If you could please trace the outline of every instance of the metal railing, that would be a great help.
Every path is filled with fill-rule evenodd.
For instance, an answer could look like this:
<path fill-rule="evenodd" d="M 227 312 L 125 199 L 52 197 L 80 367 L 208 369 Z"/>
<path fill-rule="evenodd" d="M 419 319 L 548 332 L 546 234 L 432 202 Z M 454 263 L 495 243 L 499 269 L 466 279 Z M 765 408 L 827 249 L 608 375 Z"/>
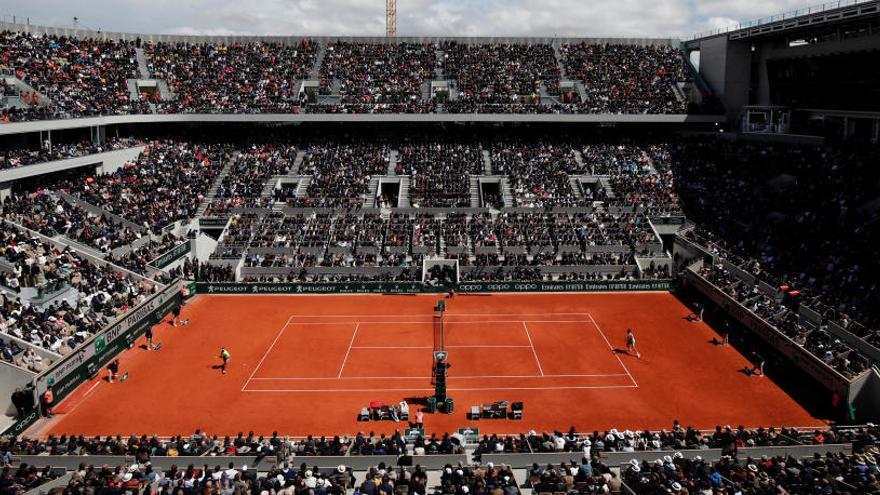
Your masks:
<path fill-rule="evenodd" d="M 830 2 L 785 12 L 748 21 L 738 24 L 701 32 L 695 34 L 688 40 L 694 40 L 718 35 L 738 30 L 752 28 L 780 21 L 796 18 L 801 16 L 814 14 L 849 6 L 873 2 L 877 0 L 839 0 L 835 2 Z"/>

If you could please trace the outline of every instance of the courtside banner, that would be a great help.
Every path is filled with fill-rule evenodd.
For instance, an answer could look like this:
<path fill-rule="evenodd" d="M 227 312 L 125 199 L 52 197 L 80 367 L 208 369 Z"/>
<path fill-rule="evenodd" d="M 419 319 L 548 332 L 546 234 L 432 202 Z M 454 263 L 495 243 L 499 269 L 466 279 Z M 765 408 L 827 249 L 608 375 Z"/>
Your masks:
<path fill-rule="evenodd" d="M 196 293 L 220 295 L 227 294 L 341 294 L 434 293 L 445 292 L 448 288 L 415 282 L 353 282 L 351 283 L 304 283 L 300 284 L 278 283 L 196 283 Z M 566 292 L 667 291 L 672 289 L 672 282 L 668 280 L 621 280 L 617 281 L 529 282 L 465 282 L 453 287 L 459 293 L 470 293 L 503 292 L 509 293 L 524 292 Z"/>
<path fill-rule="evenodd" d="M 188 239 L 187 241 L 176 246 L 167 251 L 148 264 L 152 266 L 161 269 L 163 269 L 181 258 L 191 251 L 192 241 Z"/>
<path fill-rule="evenodd" d="M 34 407 L 29 413 L 22 418 L 18 420 L 5 430 L 0 435 L 5 436 L 19 436 L 31 426 L 40 418 L 40 414 L 38 408 Z"/>
<path fill-rule="evenodd" d="M 182 303 L 182 299 L 179 281 L 174 281 L 159 292 L 153 295 L 143 303 L 127 313 L 124 317 L 87 341 L 71 354 L 38 376 L 35 380 L 37 394 L 40 398 L 48 387 L 52 387 L 56 404 L 84 383 L 92 378 L 100 369 L 121 352 L 131 346 L 147 329 L 160 321 L 176 306 Z"/>
<path fill-rule="evenodd" d="M 589 292 L 643 291 L 667 291 L 672 289 L 670 280 L 620 280 L 600 281 L 561 281 L 539 282 L 464 282 L 457 285 L 455 291 L 463 293 L 498 292 Z"/>

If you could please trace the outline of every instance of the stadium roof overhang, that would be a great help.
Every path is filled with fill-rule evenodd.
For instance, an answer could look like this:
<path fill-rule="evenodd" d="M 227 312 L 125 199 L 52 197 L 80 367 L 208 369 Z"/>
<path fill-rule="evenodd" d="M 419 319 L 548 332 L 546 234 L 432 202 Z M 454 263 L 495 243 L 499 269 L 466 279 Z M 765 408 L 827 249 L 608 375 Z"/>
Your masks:
<path fill-rule="evenodd" d="M 724 37 L 730 40 L 739 40 L 788 33 L 820 26 L 846 23 L 880 15 L 880 0 L 841 0 L 755 20 L 740 25 L 697 34 L 689 40 L 684 43 L 686 48 L 699 48 L 700 41 L 711 38 Z"/>

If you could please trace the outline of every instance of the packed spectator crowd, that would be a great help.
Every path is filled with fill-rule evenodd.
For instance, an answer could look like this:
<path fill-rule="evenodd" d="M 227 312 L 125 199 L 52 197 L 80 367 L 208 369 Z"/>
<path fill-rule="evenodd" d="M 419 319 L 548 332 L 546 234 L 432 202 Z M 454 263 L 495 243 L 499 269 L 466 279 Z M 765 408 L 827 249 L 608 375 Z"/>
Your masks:
<path fill-rule="evenodd" d="M 113 250 L 126 247 L 131 243 L 142 237 L 144 233 L 121 224 L 119 220 L 106 213 L 97 214 L 87 210 L 78 203 L 61 198 L 55 193 L 41 189 L 32 193 L 10 196 L 4 203 L 4 214 L 24 226 L 50 237 L 62 235 L 70 239 L 87 245 L 106 255 Z"/>
<path fill-rule="evenodd" d="M 826 328 L 812 327 L 801 320 L 796 310 L 777 300 L 773 294 L 764 293 L 757 284 L 739 278 L 719 264 L 702 267 L 700 274 L 751 311 L 756 314 L 827 364 L 849 379 L 854 378 L 869 367 L 869 360 L 854 348 L 829 334 Z"/>
<path fill-rule="evenodd" d="M 34 91 L 22 91 L 3 80 L 0 94 L 18 96 L 22 104 L 0 109 L 3 122 L 124 114 L 181 113 L 511 113 L 687 113 L 687 94 L 679 87 L 690 79 L 681 50 L 668 46 L 562 44 L 557 50 L 552 44 L 533 42 L 464 43 L 459 41 L 378 43 L 337 40 L 323 46 L 314 40 L 205 42 L 172 41 L 143 42 L 139 39 L 126 41 L 6 32 L 0 33 L 0 68 L 9 69 Z M 128 80 L 150 77 L 168 86 L 132 97 Z M 436 80 L 447 81 L 449 90 L 438 98 L 429 85 Z M 143 47 L 147 74 L 140 74 L 135 49 Z M 574 80 L 586 88 L 586 101 L 574 87 Z M 315 85 L 315 94 L 305 88 L 306 80 Z M 563 76 L 573 80 L 562 85 Z"/>
<path fill-rule="evenodd" d="M 634 113 L 675 114 L 687 113 L 687 102 L 682 95 L 676 95 L 676 85 L 690 80 L 683 53 L 680 49 L 665 45 L 642 46 L 638 45 L 606 44 L 601 45 L 584 42 L 575 44 L 564 43 L 559 48 L 563 66 L 568 76 L 583 81 L 587 97 L 579 106 L 582 113 L 601 113 L 630 114 Z"/>
<path fill-rule="evenodd" d="M 69 248 L 47 241 L 7 226 L 0 233 L 0 263 L 3 267 L 3 285 L 17 292 L 30 288 L 45 288 L 34 298 L 13 297 L 7 294 L 0 295 L 0 332 L 61 355 L 66 354 L 112 321 L 137 305 L 150 295 L 155 286 L 98 265 Z M 18 363 L 34 371 L 41 371 L 46 364 L 28 348 Z M 40 302 L 40 297 L 49 298 L 46 302 Z"/>
<path fill-rule="evenodd" d="M 137 66 L 133 42 L 70 37 L 53 35 L 38 35 L 5 31 L 0 33 L 0 67 L 15 70 L 15 76 L 37 91 L 29 101 L 30 105 L 24 108 L 3 110 L 2 115 L 3 121 L 68 118 L 86 116 L 137 113 L 148 113 L 149 109 L 142 100 L 130 101 L 127 79 L 137 77 Z"/>
<path fill-rule="evenodd" d="M 548 44 L 507 43 L 471 44 L 448 41 L 440 45 L 444 55 L 441 63 L 445 76 L 456 80 L 454 90 L 457 94 L 453 101 L 458 114 L 468 104 L 473 112 L 483 107 L 491 111 L 496 107 L 520 104 L 527 107 L 540 104 L 542 91 L 550 95 L 560 95 L 560 70 L 553 47 Z"/>
<path fill-rule="evenodd" d="M 30 222 L 40 223 L 39 227 L 62 233 L 73 239 L 83 241 L 105 252 L 125 245 L 151 231 L 157 233 L 170 223 L 193 218 L 223 164 L 225 156 L 222 149 L 215 145 L 202 146 L 180 141 L 151 141 L 134 162 L 126 163 L 114 172 L 83 177 L 61 178 L 46 184 L 31 194 L 20 194 L 16 201 L 8 205 L 9 211 Z M 43 193 L 47 191 L 65 192 L 106 213 L 100 215 L 87 210 L 74 199 L 65 200 Z"/>
<path fill-rule="evenodd" d="M 390 149 L 386 145 L 362 142 L 338 142 L 315 146 L 308 148 L 299 169 L 299 175 L 312 175 L 305 197 L 299 198 L 292 196 L 287 199 L 287 205 L 301 207 L 355 207 L 363 204 L 368 192 L 370 176 L 387 174 Z"/>
<path fill-rule="evenodd" d="M 409 214 L 393 213 L 387 220 L 374 213 L 355 213 L 338 211 L 334 213 L 283 213 L 234 215 L 215 253 L 216 259 L 239 259 L 244 252 L 244 279 L 287 281 L 353 280 L 359 275 L 375 280 L 420 280 L 420 270 L 422 257 L 443 254 L 458 259 L 461 266 L 480 270 L 465 270 L 466 276 L 482 280 L 521 277 L 531 280 L 564 280 L 606 278 L 630 278 L 636 275 L 634 255 L 661 256 L 661 244 L 646 222 L 637 223 L 633 213 L 521 213 L 503 212 L 495 216 L 489 213 Z M 349 273 L 324 269 L 341 267 L 372 268 L 377 270 L 354 270 Z M 653 266 L 652 276 L 669 275 L 668 269 Z M 218 282 L 212 269 L 205 274 Z"/>
<path fill-rule="evenodd" d="M 8 169 L 51 161 L 72 158 L 137 146 L 141 142 L 133 138 L 111 138 L 106 143 L 96 144 L 90 140 L 84 140 L 79 142 L 50 144 L 47 142 L 39 148 L 19 147 L 10 147 L 0 151 L 0 169 Z"/>
<path fill-rule="evenodd" d="M 865 452 L 853 455 L 829 452 L 824 455 L 817 453 L 811 458 L 802 459 L 789 455 L 735 458 L 729 456 L 713 462 L 699 456 L 689 459 L 678 453 L 657 459 L 653 462 L 633 460 L 623 473 L 623 479 L 636 494 L 737 493 L 747 495 L 774 493 L 785 493 L 794 495 L 822 493 L 877 493 L 880 489 L 880 482 L 877 478 L 879 469 L 876 457 L 880 452 L 875 446 Z"/>
<path fill-rule="evenodd" d="M 880 193 L 880 177 L 874 165 L 878 157 L 875 149 L 837 146 L 819 147 L 764 144 L 713 139 L 694 139 L 681 142 L 672 149 L 675 184 L 684 210 L 701 228 L 689 234 L 701 244 L 710 246 L 728 261 L 773 287 L 787 286 L 799 292 L 798 302 L 820 313 L 825 322 L 835 322 L 876 346 L 880 343 L 880 292 L 875 288 L 880 269 L 874 254 L 878 239 L 873 201 Z"/>
<path fill-rule="evenodd" d="M 327 95 L 337 89 L 344 108 L 353 103 L 352 109 L 376 107 L 392 109 L 396 112 L 404 113 L 420 106 L 422 99 L 422 84 L 434 78 L 437 46 L 431 43 L 415 43 L 405 42 L 381 44 L 337 41 L 327 46 L 320 72 L 320 93 Z M 338 89 L 333 85 L 338 82 Z"/>
<path fill-rule="evenodd" d="M 439 141 L 409 144 L 400 147 L 396 171 L 397 175 L 407 175 L 412 178 L 409 192 L 411 204 L 415 207 L 463 207 L 470 206 L 470 176 L 482 174 L 483 160 L 480 148 L 474 144 Z"/>
<path fill-rule="evenodd" d="M 160 256 L 181 243 L 182 241 L 172 234 L 165 234 L 157 241 L 151 240 L 142 246 L 137 248 L 133 248 L 126 253 L 122 253 L 108 256 L 107 260 L 117 265 L 128 269 L 136 273 L 145 274 L 152 270 L 148 269 L 148 265 Z"/>
<path fill-rule="evenodd" d="M 172 100 L 160 102 L 158 108 L 161 113 L 297 113 L 301 103 L 298 82 L 308 75 L 316 60 L 318 44 L 307 39 L 289 44 L 262 41 L 222 44 L 175 42 L 150 43 L 146 45 L 149 72 L 153 78 L 166 80 L 170 91 L 175 95 Z"/>
<path fill-rule="evenodd" d="M 406 440 L 398 431 L 391 435 L 358 433 L 355 437 L 312 437 L 293 439 L 274 433 L 270 437 L 240 432 L 237 436 L 215 437 L 197 429 L 192 435 L 166 438 L 142 436 L 115 437 L 51 436 L 43 440 L 9 437 L 0 440 L 0 451 L 6 460 L 22 455 L 105 455 L 128 456 L 132 461 L 120 467 L 80 465 L 72 474 L 66 490 L 72 493 L 118 489 L 139 491 L 150 486 L 163 493 L 175 491 L 216 490 L 232 493 L 307 493 L 342 495 L 351 487 L 364 494 L 397 493 L 460 495 L 517 495 L 523 486 L 538 494 L 563 492 L 583 495 L 628 492 L 640 494 L 735 493 L 754 494 L 875 493 L 880 487 L 877 480 L 880 431 L 873 426 L 804 431 L 793 429 L 716 427 L 714 431 L 698 431 L 674 422 L 671 430 L 655 432 L 611 429 L 603 432 L 581 433 L 574 430 L 524 434 L 508 436 L 486 435 L 475 439 L 474 463 L 445 464 L 429 483 L 429 472 L 418 463 L 419 456 L 461 453 L 465 442 L 461 434 L 418 436 Z M 320 468 L 297 462 L 297 456 L 392 455 L 413 460 L 393 467 L 380 462 L 357 478 L 349 467 Z M 485 454 L 552 453 L 571 453 L 571 460 L 557 464 L 534 464 L 525 470 L 525 479 L 519 479 L 510 465 L 481 460 Z M 803 458 L 754 454 L 744 448 L 844 444 L 852 444 L 853 453 L 819 453 Z M 182 456 L 206 456 L 204 464 L 157 469 L 150 460 L 155 456 Z M 25 465 L 19 468 L 14 483 L 36 486 L 55 475 Z M 268 460 L 269 467 L 256 468 L 245 464 L 210 462 L 212 455 L 245 455 Z M 657 452 L 657 459 L 633 460 L 618 466 L 608 462 L 607 453 Z M 722 449 L 720 458 L 707 449 Z M 9 484 L 12 471 L 3 474 Z"/>
<path fill-rule="evenodd" d="M 515 205 L 523 207 L 536 207 L 543 208 L 580 206 L 570 181 L 570 176 L 588 173 L 585 167 L 577 161 L 574 151 L 570 146 L 519 141 L 495 143 L 490 152 L 491 156 L 493 173 L 508 175 L 510 179 Z"/>

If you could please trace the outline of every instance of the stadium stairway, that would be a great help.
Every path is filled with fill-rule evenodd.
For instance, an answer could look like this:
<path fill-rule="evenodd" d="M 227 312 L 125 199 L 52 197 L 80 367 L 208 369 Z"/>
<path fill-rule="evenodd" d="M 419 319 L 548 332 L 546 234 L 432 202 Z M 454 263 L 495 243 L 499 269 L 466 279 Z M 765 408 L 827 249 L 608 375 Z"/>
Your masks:
<path fill-rule="evenodd" d="M 399 154 L 398 150 L 391 150 L 389 153 L 389 157 L 387 171 L 387 175 L 392 176 L 396 176 L 396 166 L 399 158 Z"/>
<path fill-rule="evenodd" d="M 672 83 L 670 84 L 672 92 L 679 103 L 686 101 L 686 97 L 683 90 L 684 89 L 680 86 L 685 83 Z"/>
<path fill-rule="evenodd" d="M 480 208 L 482 203 L 481 199 L 480 182 L 480 176 L 469 176 L 470 186 L 470 208 Z"/>
<path fill-rule="evenodd" d="M 138 101 L 140 97 L 137 83 L 137 79 L 127 79 L 126 84 L 127 82 L 127 86 L 129 93 L 129 99 L 132 101 Z"/>
<path fill-rule="evenodd" d="M 570 186 L 574 196 L 578 199 L 582 199 L 583 195 L 582 187 L 580 183 L 581 176 L 569 176 Z"/>
<path fill-rule="evenodd" d="M 548 91 L 546 84 L 542 82 L 539 87 L 539 96 L 542 102 L 549 102 L 558 103 L 559 100 L 557 96 L 552 96 Z"/>
<path fill-rule="evenodd" d="M 411 183 L 411 178 L 408 176 L 403 176 L 400 180 L 399 196 L 398 203 L 399 208 L 411 208 L 410 196 L 409 191 Z"/>
<path fill-rule="evenodd" d="M 490 154 L 488 150 L 482 148 L 483 166 L 483 175 L 492 175 L 492 163 Z"/>
<path fill-rule="evenodd" d="M 305 150 L 298 150 L 293 164 L 288 172 L 288 176 L 296 176 L 299 174 L 299 170 L 306 154 Z"/>
<path fill-rule="evenodd" d="M 281 179 L 286 176 L 281 175 L 277 175 L 271 177 L 267 179 L 261 192 L 261 198 L 267 198 L 271 197 L 273 191 L 278 185 Z"/>
<path fill-rule="evenodd" d="M 165 79 L 157 79 L 156 81 L 158 92 L 159 90 L 160 98 L 164 101 L 166 101 L 174 99 L 174 93 L 171 92 Z"/>
<path fill-rule="evenodd" d="M 300 199 L 306 197 L 308 190 L 308 188 L 312 180 L 312 176 L 298 176 L 297 188 L 295 193 L 295 197 Z"/>
<path fill-rule="evenodd" d="M 434 217 L 439 222 L 437 225 L 438 230 L 435 234 L 437 237 L 438 252 L 439 256 L 444 258 L 447 256 L 445 235 L 443 235 L 443 225 L 446 221 L 446 215 L 441 214 Z"/>
<path fill-rule="evenodd" d="M 583 170 L 585 167 L 585 163 L 582 155 L 579 150 L 573 150 L 574 159 L 578 165 L 579 169 Z M 589 172 L 591 175 L 594 171 L 592 162 L 589 168 Z"/>
<path fill-rule="evenodd" d="M 586 102 L 587 100 L 587 95 L 585 86 L 583 82 L 582 81 L 578 81 L 575 83 L 575 87 L 580 97 L 582 102 Z"/>
<path fill-rule="evenodd" d="M 445 56 L 445 51 L 437 49 L 439 50 L 435 50 L 435 80 L 445 80 L 445 75 L 443 64 L 440 62 L 443 61 Z"/>
<path fill-rule="evenodd" d="M 563 62 L 563 58 L 560 51 L 560 45 L 558 39 L 552 43 L 552 45 L 557 64 L 560 70 L 560 80 L 565 80 L 569 78 L 567 73 Z"/>
<path fill-rule="evenodd" d="M 502 200 L 505 207 L 514 207 L 514 201 L 513 197 L 512 188 L 509 178 L 506 176 L 501 176 L 501 184 Z"/>
<path fill-rule="evenodd" d="M 309 79 L 317 80 L 321 80 L 320 71 L 326 52 L 326 44 L 320 44 L 317 51 L 314 64 L 311 69 L 309 73 Z"/>
<path fill-rule="evenodd" d="M 140 79 L 151 79 L 146 58 L 143 48 L 137 47 L 135 51 L 139 74 Z"/>
<path fill-rule="evenodd" d="M 233 160 L 231 159 L 226 162 L 208 192 L 199 206 L 195 218 L 199 218 L 204 216 L 205 212 L 212 201 L 215 198 L 221 184 L 225 178 L 229 174 L 233 164 Z"/>
<path fill-rule="evenodd" d="M 642 151 L 642 157 L 646 164 L 646 167 L 650 174 L 657 175 L 658 173 L 650 156 L 644 151 Z"/>
<path fill-rule="evenodd" d="M 367 196 L 364 203 L 364 208 L 375 208 L 377 205 L 376 201 L 378 196 L 378 191 L 380 180 L 380 176 L 371 176 L 369 182 Z"/>

